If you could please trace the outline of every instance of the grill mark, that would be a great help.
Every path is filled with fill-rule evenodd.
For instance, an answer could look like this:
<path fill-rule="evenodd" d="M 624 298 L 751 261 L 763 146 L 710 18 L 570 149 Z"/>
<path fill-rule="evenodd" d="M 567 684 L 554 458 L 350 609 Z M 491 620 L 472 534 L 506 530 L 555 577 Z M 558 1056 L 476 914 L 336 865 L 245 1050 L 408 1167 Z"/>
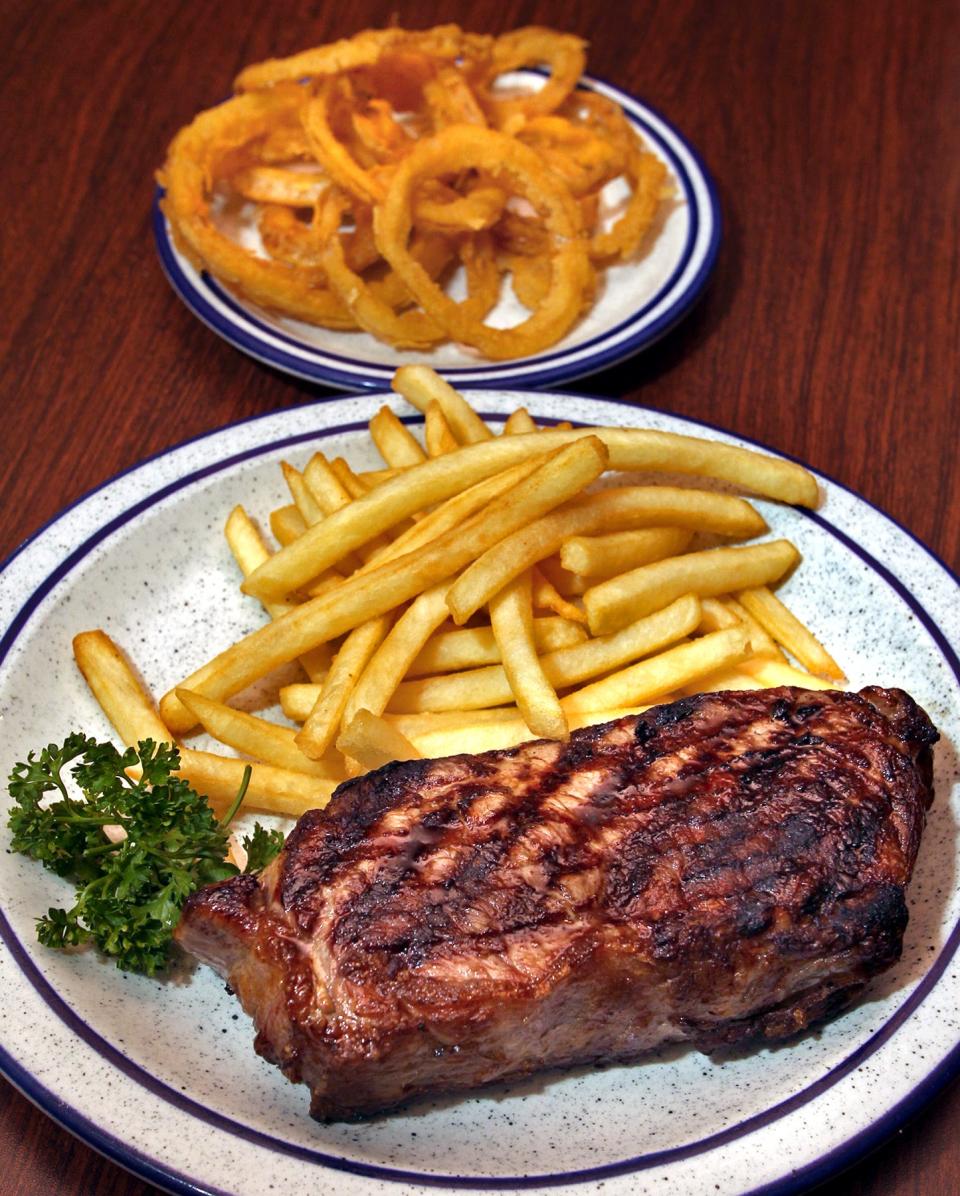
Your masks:
<path fill-rule="evenodd" d="M 457 930 L 452 924 L 463 905 L 485 892 L 493 903 L 500 934 L 539 927 L 550 914 L 562 912 L 547 909 L 534 890 L 514 884 L 499 886 L 490 883 L 494 872 L 509 865 L 510 857 L 519 840 L 533 829 L 565 820 L 559 814 L 534 826 L 545 802 L 567 783 L 571 775 L 588 759 L 594 765 L 599 741 L 606 737 L 595 733 L 561 749 L 552 764 L 542 761 L 527 771 L 528 786 L 520 800 L 510 810 L 510 825 L 507 835 L 474 840 L 466 845 L 461 864 L 445 880 L 444 887 L 456 895 L 449 905 L 431 909 L 425 920 L 412 916 L 424 912 L 413 891 L 409 893 L 410 903 L 416 903 L 415 911 L 399 910 L 387 912 L 386 908 L 399 890 L 402 876 L 397 876 L 393 885 L 378 891 L 365 901 L 362 896 L 351 902 L 349 908 L 338 911 L 334 939 L 337 945 L 360 938 L 381 940 L 381 927 L 375 917 L 379 912 L 410 924 L 412 933 L 394 938 L 389 945 L 403 949 L 412 967 L 422 958 L 426 949 Z M 545 862 L 545 854 L 526 858 L 526 867 L 540 862 L 547 868 L 549 884 L 558 867 Z M 581 806 L 591 801 L 592 788 L 577 805 Z M 357 924 L 364 918 L 370 919 L 365 926 Z M 600 744 L 600 754 L 609 749 Z"/>

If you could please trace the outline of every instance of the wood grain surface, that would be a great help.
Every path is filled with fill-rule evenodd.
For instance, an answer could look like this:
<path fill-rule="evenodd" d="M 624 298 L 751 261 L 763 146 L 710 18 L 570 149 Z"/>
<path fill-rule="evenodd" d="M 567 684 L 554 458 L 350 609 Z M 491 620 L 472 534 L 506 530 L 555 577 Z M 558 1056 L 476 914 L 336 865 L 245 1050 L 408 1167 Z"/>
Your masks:
<path fill-rule="evenodd" d="M 242 2 L 7 0 L 0 8 L 3 228 L 0 255 L 3 432 L 0 436 L 0 560 L 65 506 L 119 471 L 181 440 L 246 416 L 303 403 L 319 392 L 250 361 L 207 330 L 176 299 L 160 271 L 149 230 L 153 177 L 170 136 L 198 110 L 222 100 L 241 65 L 390 21 L 422 26 L 452 19 L 483 32 L 540 22 L 572 29 L 590 39 L 590 70 L 659 108 L 695 143 L 716 179 L 723 208 L 725 236 L 712 285 L 687 321 L 645 354 L 573 387 L 720 424 L 797 456 L 860 492 L 925 542 L 955 570 L 960 569 L 960 284 L 960 7 L 945 0 L 658 0 L 618 6 L 607 3 L 374 3 Z M 139 1194 L 156 1191 L 92 1153 L 0 1082 L 0 1193 Z M 869 1196 L 960 1192 L 960 1088 L 947 1090 L 892 1142 L 823 1191 Z"/>

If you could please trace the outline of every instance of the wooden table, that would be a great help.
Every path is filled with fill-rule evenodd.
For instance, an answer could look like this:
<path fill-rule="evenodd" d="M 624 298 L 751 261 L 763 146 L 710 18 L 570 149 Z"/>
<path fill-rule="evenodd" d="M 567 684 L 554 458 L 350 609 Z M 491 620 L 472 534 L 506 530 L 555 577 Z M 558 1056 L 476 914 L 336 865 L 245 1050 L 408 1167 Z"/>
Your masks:
<path fill-rule="evenodd" d="M 566 25 L 589 38 L 591 70 L 655 104 L 691 138 L 715 175 L 724 211 L 724 242 L 712 286 L 684 324 L 643 355 L 577 386 L 720 424 L 798 456 L 860 492 L 919 536 L 954 569 L 960 568 L 960 394 L 958 243 L 960 200 L 960 9 L 941 0 L 817 0 L 810 2 L 647 0 L 623 8 L 599 3 L 576 4 Z M 160 272 L 149 231 L 152 178 L 168 139 L 196 110 L 221 100 L 240 65 L 388 21 L 397 4 L 358 0 L 344 7 L 251 0 L 217 4 L 7 0 L 2 19 L 5 228 L 0 266 L 4 297 L 1 559 L 66 504 L 148 455 L 233 420 L 310 400 L 312 388 L 263 368 L 216 338 L 180 305 Z M 0 1189 L 11 1194 L 154 1192 L 78 1143 L 2 1084 Z M 825 1190 L 865 1196 L 960 1192 L 960 1089 L 952 1088 L 888 1145 Z M 483 31 L 552 19 L 547 2 L 461 5 L 424 1 L 399 16 L 419 25 L 455 19 Z"/>

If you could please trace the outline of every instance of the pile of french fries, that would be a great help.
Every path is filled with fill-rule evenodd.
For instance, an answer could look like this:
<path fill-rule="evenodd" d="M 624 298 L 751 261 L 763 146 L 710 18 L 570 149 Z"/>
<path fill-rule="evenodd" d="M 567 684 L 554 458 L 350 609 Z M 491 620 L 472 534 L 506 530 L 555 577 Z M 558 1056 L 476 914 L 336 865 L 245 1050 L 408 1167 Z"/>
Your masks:
<path fill-rule="evenodd" d="M 845 678 L 836 661 L 770 589 L 798 565 L 801 555 L 788 540 L 764 538 L 768 524 L 747 499 L 696 484 L 696 477 L 730 483 L 746 492 L 811 507 L 819 500 L 816 482 L 801 466 L 730 445 L 639 428 L 538 428 L 525 409 L 515 410 L 496 437 L 461 395 L 427 366 L 399 369 L 393 389 L 424 414 L 424 446 L 387 405 L 368 424 L 385 467 L 358 475 L 345 461 L 315 453 L 301 469 L 282 465 L 292 501 L 268 516 L 279 549 L 273 550 L 242 506 L 230 512 L 225 533 L 248 594 L 261 602 L 269 619 L 258 630 L 226 648 L 165 695 L 157 709 L 122 653 L 102 631 L 81 633 L 73 642 L 78 665 L 123 741 L 180 740 L 198 727 L 241 756 L 200 751 L 181 743 L 182 774 L 217 807 L 234 797 L 246 763 L 253 762 L 247 802 L 252 807 L 291 817 L 326 803 L 338 782 L 388 762 L 510 747 L 533 737 L 564 739 L 572 729 L 613 719 L 692 692 L 788 685 L 830 689 Z M 279 689 L 282 711 L 299 729 L 235 709 L 228 700 L 284 663 L 298 660 L 305 680 Z M 616 472 L 689 474 L 690 486 L 616 483 Z"/>

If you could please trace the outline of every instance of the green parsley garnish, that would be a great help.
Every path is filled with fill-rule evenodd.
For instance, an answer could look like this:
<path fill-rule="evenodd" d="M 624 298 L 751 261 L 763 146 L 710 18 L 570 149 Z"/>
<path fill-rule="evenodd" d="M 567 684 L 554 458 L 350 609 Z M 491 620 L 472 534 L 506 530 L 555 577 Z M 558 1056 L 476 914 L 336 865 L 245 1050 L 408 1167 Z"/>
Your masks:
<path fill-rule="evenodd" d="M 242 803 L 249 774 L 226 816 L 218 821 L 207 803 L 184 779 L 172 775 L 180 765 L 178 749 L 146 740 L 121 753 L 112 743 L 101 743 L 75 732 L 60 747 L 52 744 L 13 767 L 8 789 L 15 802 L 8 819 L 14 849 L 77 885 L 76 901 L 71 909 L 53 908 L 37 920 L 38 940 L 48 947 L 67 947 L 91 942 L 123 969 L 153 975 L 169 963 L 173 932 L 185 899 L 198 887 L 236 875 L 239 869 L 225 861 L 230 823 Z M 284 834 L 257 825 L 243 842 L 248 854 L 247 873 L 261 870 L 281 849 Z M 81 802 L 69 794 L 63 771 L 72 763 L 72 776 L 85 797 Z M 119 827 L 125 834 L 116 843 L 106 836 L 104 827 Z M 139 768 L 140 779 L 131 779 L 126 770 Z M 43 803 L 47 793 L 60 793 L 56 801 Z"/>

